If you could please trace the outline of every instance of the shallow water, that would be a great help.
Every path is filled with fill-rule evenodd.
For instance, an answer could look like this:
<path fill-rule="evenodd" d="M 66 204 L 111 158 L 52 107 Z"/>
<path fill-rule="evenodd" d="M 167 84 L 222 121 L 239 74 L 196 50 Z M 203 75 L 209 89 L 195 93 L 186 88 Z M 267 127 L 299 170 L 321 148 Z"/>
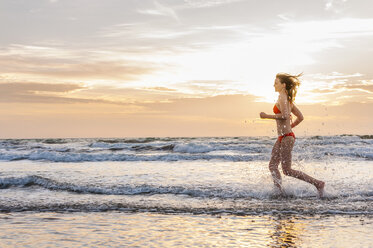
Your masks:
<path fill-rule="evenodd" d="M 293 168 L 298 169 L 326 182 L 326 197 L 319 199 L 313 186 L 293 178 L 283 176 L 283 185 L 287 196 L 280 196 L 274 191 L 272 179 L 268 170 L 268 160 L 274 139 L 254 137 L 208 138 L 80 139 L 0 140 L 0 247 L 12 246 L 31 247 L 36 246 L 45 247 L 58 245 L 63 247 L 72 246 L 151 246 L 155 247 L 176 246 L 235 247 L 239 246 L 258 247 L 347 247 L 370 247 L 373 210 L 373 136 L 322 136 L 297 138 L 293 156 Z"/>
<path fill-rule="evenodd" d="M 146 213 L 96 212 L 85 213 L 24 212 L 20 213 L 0 213 L 0 247 L 7 247 L 112 247 L 352 247 L 372 247 L 373 239 L 371 233 L 373 226 L 373 216 L 318 215 L 314 216 L 290 215 L 239 216 L 225 215 L 192 215 L 186 214 L 170 215 Z"/>
<path fill-rule="evenodd" d="M 283 186 L 288 196 L 282 198 L 274 192 L 272 180 L 267 168 L 267 162 L 180 161 L 172 162 L 157 161 L 113 162 L 57 163 L 32 161 L 15 161 L 11 162 L 2 162 L 0 168 L 0 211 L 7 212 L 30 211 L 105 211 L 143 212 L 209 214 L 229 213 L 235 215 L 269 214 L 273 213 L 314 214 L 373 214 L 373 177 L 372 173 L 373 161 L 340 161 L 328 164 L 322 162 L 296 163 L 292 166 L 326 181 L 326 198 L 319 199 L 313 186 L 290 177 L 283 177 Z"/>

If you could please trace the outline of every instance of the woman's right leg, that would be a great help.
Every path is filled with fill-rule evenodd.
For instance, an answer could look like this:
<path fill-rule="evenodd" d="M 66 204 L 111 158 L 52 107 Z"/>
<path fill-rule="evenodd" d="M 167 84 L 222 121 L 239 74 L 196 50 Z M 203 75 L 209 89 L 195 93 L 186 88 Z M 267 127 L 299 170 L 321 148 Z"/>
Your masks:
<path fill-rule="evenodd" d="M 280 154 L 280 144 L 279 140 L 277 140 L 273 147 L 269 164 L 269 169 L 271 173 L 274 183 L 275 187 L 279 189 L 282 193 L 283 192 L 282 187 L 282 181 L 280 172 L 278 168 L 281 159 Z"/>
<path fill-rule="evenodd" d="M 286 137 L 282 139 L 281 148 L 281 159 L 282 169 L 285 175 L 293 177 L 304 181 L 314 185 L 318 191 L 318 192 L 321 198 L 322 197 L 324 192 L 323 193 L 325 183 L 310 176 L 305 173 L 291 168 L 292 158 L 292 149 L 294 145 L 294 141 L 295 141 L 293 137 Z"/>

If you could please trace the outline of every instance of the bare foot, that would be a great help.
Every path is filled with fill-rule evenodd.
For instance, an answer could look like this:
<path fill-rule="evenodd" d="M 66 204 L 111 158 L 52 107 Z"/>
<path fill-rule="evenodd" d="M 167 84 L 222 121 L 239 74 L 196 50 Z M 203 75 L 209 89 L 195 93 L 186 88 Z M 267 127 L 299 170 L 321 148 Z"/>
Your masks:
<path fill-rule="evenodd" d="M 316 185 L 315 185 L 317 189 L 320 199 L 321 198 L 323 197 L 325 192 L 324 193 L 325 182 L 321 181 L 318 181 L 320 182 Z"/>
<path fill-rule="evenodd" d="M 282 187 L 281 186 L 275 185 L 275 194 L 279 195 L 284 196 L 286 195 Z"/>

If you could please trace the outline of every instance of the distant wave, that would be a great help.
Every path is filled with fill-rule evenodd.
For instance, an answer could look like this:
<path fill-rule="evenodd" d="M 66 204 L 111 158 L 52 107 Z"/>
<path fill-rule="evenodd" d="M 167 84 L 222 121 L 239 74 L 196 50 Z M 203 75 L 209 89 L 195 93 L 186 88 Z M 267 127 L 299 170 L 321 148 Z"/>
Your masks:
<path fill-rule="evenodd" d="M 46 139 L 41 141 L 43 142 L 41 143 L 50 144 L 65 144 L 69 142 L 68 140 L 64 139 Z"/>
<path fill-rule="evenodd" d="M 105 152 L 94 152 L 90 151 L 80 152 L 72 152 L 68 149 L 59 151 L 37 151 L 17 153 L 0 153 L 0 160 L 7 161 L 16 161 L 23 160 L 38 161 L 61 162 L 93 162 L 116 161 L 194 161 L 199 160 L 208 161 L 215 160 L 233 162 L 266 161 L 270 159 L 270 151 L 265 153 L 231 154 L 214 154 L 191 152 L 178 153 L 174 152 L 163 154 L 123 154 L 119 152 L 125 151 L 125 148 L 110 148 Z M 307 151 L 300 153 L 294 152 L 293 156 L 294 160 L 318 160 L 335 158 L 360 159 L 371 161 L 373 160 L 373 154 L 369 151 L 351 151 L 347 152 L 341 151 L 327 151 L 311 152 Z M 153 151 L 166 151 L 171 150 L 171 147 L 167 147 L 163 149 L 143 147 L 137 149 L 138 152 Z"/>
<path fill-rule="evenodd" d="M 108 144 L 123 143 L 128 143 L 132 144 L 137 143 L 148 143 L 158 141 L 164 141 L 168 142 L 173 140 L 177 138 L 157 138 L 150 137 L 146 138 L 128 139 L 119 139 L 121 138 L 115 139 L 98 139 L 97 142 L 110 143 Z"/>
<path fill-rule="evenodd" d="M 0 154 L 0 160 L 11 161 L 27 160 L 36 161 L 66 162 L 92 162 L 115 161 L 188 161 L 203 160 L 207 161 L 211 160 L 228 161 L 238 162 L 241 161 L 246 161 L 261 160 L 263 156 L 255 155 L 223 155 L 191 154 L 186 154 L 188 155 L 169 153 L 171 154 L 157 155 L 142 155 L 120 154 L 110 153 L 102 154 L 80 153 L 53 152 L 49 152 L 32 152 L 28 154 Z"/>
<path fill-rule="evenodd" d="M 201 160 L 242 161 L 268 160 L 276 137 L 222 137 L 188 138 L 150 138 L 98 139 L 48 139 L 0 140 L 0 160 L 5 161 L 29 160 L 36 161 L 65 162 L 121 161 L 166 161 Z M 305 160 L 340 159 L 354 159 L 373 160 L 373 135 L 339 135 L 335 136 L 323 136 L 297 137 L 293 155 L 294 159 Z"/>

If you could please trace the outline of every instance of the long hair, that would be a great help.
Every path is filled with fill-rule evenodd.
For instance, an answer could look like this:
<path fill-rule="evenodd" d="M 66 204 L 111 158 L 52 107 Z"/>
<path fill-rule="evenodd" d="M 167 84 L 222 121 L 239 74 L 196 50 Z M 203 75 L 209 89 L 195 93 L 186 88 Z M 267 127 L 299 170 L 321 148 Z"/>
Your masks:
<path fill-rule="evenodd" d="M 284 83 L 286 84 L 286 88 L 285 88 L 287 92 L 289 102 L 292 103 L 293 103 L 294 100 L 297 92 L 297 87 L 299 87 L 300 83 L 299 77 L 303 75 L 303 73 L 301 73 L 297 75 L 293 75 L 286 73 L 279 73 L 275 76 L 281 81 L 279 82 Z"/>

